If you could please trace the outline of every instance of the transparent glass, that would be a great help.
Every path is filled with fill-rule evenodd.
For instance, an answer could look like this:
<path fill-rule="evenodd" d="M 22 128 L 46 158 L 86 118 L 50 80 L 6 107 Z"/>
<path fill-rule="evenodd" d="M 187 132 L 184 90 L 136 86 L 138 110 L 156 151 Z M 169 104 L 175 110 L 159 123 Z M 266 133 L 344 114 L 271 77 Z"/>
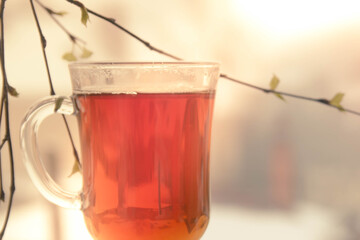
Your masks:
<path fill-rule="evenodd" d="M 49 200 L 58 205 L 82 210 L 87 227 L 94 239 L 102 240 L 127 239 L 131 240 L 188 239 L 200 239 L 206 229 L 209 219 L 209 161 L 211 126 L 216 86 L 219 75 L 219 67 L 218 63 L 175 62 L 161 63 L 77 63 L 69 65 L 73 88 L 73 95 L 65 99 L 56 113 L 76 116 L 78 120 L 82 158 L 83 188 L 79 193 L 66 191 L 56 184 L 45 170 L 38 152 L 37 137 L 39 126 L 46 117 L 54 113 L 55 103 L 59 96 L 46 97 L 34 105 L 26 116 L 21 127 L 21 143 L 24 153 L 24 162 L 32 180 L 42 194 Z"/>

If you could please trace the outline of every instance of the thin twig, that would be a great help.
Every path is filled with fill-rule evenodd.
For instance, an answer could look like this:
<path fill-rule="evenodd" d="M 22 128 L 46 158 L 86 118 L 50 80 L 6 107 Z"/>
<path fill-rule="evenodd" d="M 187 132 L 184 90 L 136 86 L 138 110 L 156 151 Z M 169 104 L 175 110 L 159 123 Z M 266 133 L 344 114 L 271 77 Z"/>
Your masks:
<path fill-rule="evenodd" d="M 6 137 L 4 137 L 1 143 L 0 147 L 0 151 L 1 151 L 3 147 L 6 143 L 8 140 L 8 138 Z M 1 171 L 0 170 L 0 172 L 1 172 Z"/>
<path fill-rule="evenodd" d="M 30 0 L 31 5 L 34 18 L 35 19 L 39 35 L 40 35 L 42 45 L 42 49 L 44 60 L 46 66 L 48 78 L 48 80 L 50 87 L 50 93 L 51 95 L 55 95 L 55 91 L 53 87 L 50 71 L 45 48 L 46 48 L 46 41 L 41 29 L 35 8 L 33 2 L 33 0 Z M 75 159 L 79 165 L 80 167 L 81 165 L 80 160 L 75 146 L 71 132 L 66 119 L 64 115 L 63 118 L 66 128 L 68 135 L 70 139 L 73 150 L 74 155 Z"/>
<path fill-rule="evenodd" d="M 55 93 L 51 78 L 47 57 L 45 49 L 46 47 L 46 40 L 41 30 L 40 25 L 36 12 L 33 2 L 33 0 L 30 0 L 30 2 L 33 14 L 40 37 L 42 49 L 43 57 L 45 62 L 48 79 L 49 84 L 50 88 L 50 93 L 51 95 L 55 95 Z"/>
<path fill-rule="evenodd" d="M 265 93 L 271 93 L 278 94 L 289 97 L 303 100 L 315 102 L 320 103 L 333 108 L 339 109 L 337 106 L 331 105 L 329 100 L 322 98 L 316 98 L 308 97 L 300 95 L 293 94 L 286 92 L 278 91 L 264 88 L 253 85 L 230 77 L 225 74 L 220 74 L 220 77 L 248 87 L 258 90 L 262 91 Z M 360 112 L 355 111 L 348 109 L 343 108 L 342 110 L 349 113 L 360 116 Z"/>
<path fill-rule="evenodd" d="M 15 175 L 14 164 L 13 149 L 10 131 L 10 117 L 9 108 L 8 97 L 6 101 L 5 112 L 6 126 L 7 144 L 9 152 L 10 160 L 10 176 L 11 180 L 10 181 L 10 191 L 8 209 L 5 217 L 5 221 L 2 229 L 0 233 L 0 240 L 3 238 L 7 225 L 12 207 L 13 199 L 15 191 Z M 0 18 L 3 19 L 3 17 Z"/>
<path fill-rule="evenodd" d="M 76 160 L 80 167 L 81 167 L 80 159 L 78 153 L 76 149 L 75 144 L 71 135 L 71 132 L 67 121 L 65 115 L 62 114 L 63 119 L 65 124 L 65 126 L 69 135 L 69 139 L 70 139 L 73 151 L 73 154 Z"/>
<path fill-rule="evenodd" d="M 73 34 L 68 30 L 64 27 L 64 25 L 53 15 L 56 14 L 53 10 L 46 6 L 41 2 L 37 0 L 35 0 L 37 4 L 43 8 L 49 15 L 52 20 L 66 33 L 72 42 L 76 44 L 77 42 L 81 42 L 81 43 L 85 44 L 86 42 Z"/>
<path fill-rule="evenodd" d="M 314 98 L 283 92 L 278 91 L 264 88 L 244 82 L 228 76 L 222 73 L 220 77 L 237 83 L 266 93 L 271 93 L 278 94 L 286 96 L 293 98 L 321 103 L 327 106 L 339 109 L 338 107 L 331 104 L 328 100 L 321 98 Z M 88 8 L 86 8 L 88 12 L 97 17 L 106 21 L 115 26 L 146 46 L 150 50 L 155 51 L 158 53 L 171 58 L 175 60 L 181 60 L 183 59 L 153 46 L 148 42 L 116 23 L 115 19 L 104 16 Z M 343 111 L 360 116 L 360 112 L 344 108 L 342 108 L 342 112 Z M 79 7 L 83 7 L 82 3 L 74 0 L 66 0 L 66 1 Z"/>
<path fill-rule="evenodd" d="M 12 208 L 13 198 L 15 191 L 15 179 L 14 160 L 10 130 L 10 126 L 9 101 L 9 93 L 8 91 L 10 87 L 8 83 L 5 67 L 5 52 L 4 54 L 5 49 L 4 38 L 5 40 L 4 33 L 4 20 L 5 0 L 1 0 L 0 13 L 1 28 L 0 41 L 1 43 L 0 48 L 0 52 L 1 72 L 3 80 L 2 92 L 1 103 L 2 104 L 1 109 L 1 118 L 4 109 L 5 113 L 4 117 L 5 119 L 5 136 L 8 147 L 9 152 L 10 172 L 10 193 L 8 201 L 8 205 L 3 225 L 0 234 L 0 240 L 3 238 L 9 220 L 10 214 Z M 1 176 L 3 175 L 1 169 Z M 0 190 L 3 192 L 3 189 Z M 2 154 L 1 150 L 0 154 Z"/>
<path fill-rule="evenodd" d="M 182 60 L 182 59 L 176 56 L 166 52 L 162 50 L 151 45 L 149 42 L 145 41 L 141 38 L 136 35 L 123 27 L 120 25 L 116 23 L 115 19 L 106 17 L 90 9 L 86 8 L 88 12 L 89 13 L 110 23 L 120 29 L 134 38 L 145 45 L 145 46 L 151 50 L 163 55 L 171 58 L 175 60 Z M 68 2 L 77 6 L 81 8 L 82 6 L 82 4 L 80 2 L 72 0 L 65 0 Z"/>
<path fill-rule="evenodd" d="M 5 103 L 4 105 L 5 101 L 5 94 L 2 94 L 1 99 L 0 115 L 0 126 L 2 126 L 3 111 L 4 107 Z M 3 90 L 4 92 L 4 89 Z"/>
<path fill-rule="evenodd" d="M 0 200 L 4 202 L 5 200 L 5 192 L 3 186 L 3 177 L 2 164 L 0 164 L 0 173 L 1 173 L 0 176 L 1 185 L 0 194 Z M 2 162 L 2 156 L 0 153 L 0 163 Z"/>

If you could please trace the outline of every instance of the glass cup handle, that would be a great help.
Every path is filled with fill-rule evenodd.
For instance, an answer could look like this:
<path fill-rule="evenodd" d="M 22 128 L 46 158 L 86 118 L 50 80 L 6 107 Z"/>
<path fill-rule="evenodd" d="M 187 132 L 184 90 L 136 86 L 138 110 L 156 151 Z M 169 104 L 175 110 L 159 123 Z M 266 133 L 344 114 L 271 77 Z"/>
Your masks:
<path fill-rule="evenodd" d="M 23 160 L 28 173 L 33 183 L 44 197 L 50 201 L 62 207 L 77 209 L 81 209 L 82 205 L 82 192 L 72 192 L 64 190 L 54 181 L 46 170 L 41 159 L 38 149 L 38 133 L 39 127 L 43 120 L 54 113 L 60 114 L 71 115 L 76 114 L 76 109 L 71 98 L 69 97 L 61 97 L 63 100 L 61 105 L 55 113 L 55 109 L 56 102 L 59 96 L 49 96 L 36 103 L 30 108 L 21 125 L 20 140 L 24 155 Z"/>

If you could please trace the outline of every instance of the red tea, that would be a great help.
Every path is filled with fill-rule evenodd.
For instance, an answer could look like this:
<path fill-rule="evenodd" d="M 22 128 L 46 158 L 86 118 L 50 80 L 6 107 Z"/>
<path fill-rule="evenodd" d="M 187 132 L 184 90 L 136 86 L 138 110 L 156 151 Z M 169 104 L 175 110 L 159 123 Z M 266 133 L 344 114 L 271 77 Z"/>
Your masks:
<path fill-rule="evenodd" d="M 214 99 L 214 92 L 191 93 L 86 94 L 77 96 L 77 103 L 79 110 L 79 121 L 83 160 L 84 193 L 84 215 L 88 229 L 97 240 L 199 240 L 207 227 L 209 216 L 209 159 L 211 122 Z"/>

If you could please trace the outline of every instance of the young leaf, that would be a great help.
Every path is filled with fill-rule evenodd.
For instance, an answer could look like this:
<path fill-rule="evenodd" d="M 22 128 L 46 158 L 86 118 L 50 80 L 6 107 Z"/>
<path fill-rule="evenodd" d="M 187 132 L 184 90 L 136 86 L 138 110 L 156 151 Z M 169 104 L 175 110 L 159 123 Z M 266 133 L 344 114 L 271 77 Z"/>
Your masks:
<path fill-rule="evenodd" d="M 65 98 L 66 97 L 60 97 L 56 99 L 55 104 L 54 112 L 57 112 L 60 108 Z"/>
<path fill-rule="evenodd" d="M 342 104 L 340 104 L 344 96 L 344 93 L 338 93 L 330 100 L 329 104 L 336 107 L 341 111 L 344 111 L 344 108 L 340 105 Z"/>
<path fill-rule="evenodd" d="M 280 81 L 279 78 L 275 75 L 274 75 L 271 80 L 270 84 L 270 88 L 271 90 L 275 90 L 277 87 Z"/>
<path fill-rule="evenodd" d="M 60 11 L 58 12 L 52 11 L 51 15 L 52 14 L 60 16 L 63 16 L 67 14 L 68 13 L 64 11 Z"/>
<path fill-rule="evenodd" d="M 87 26 L 87 22 L 89 19 L 89 15 L 87 9 L 83 4 L 81 7 L 81 22 L 86 26 Z"/>
<path fill-rule="evenodd" d="M 275 95 L 276 96 L 282 100 L 285 101 L 285 99 L 282 95 L 278 93 L 274 93 Z"/>
<path fill-rule="evenodd" d="M 81 21 L 86 27 L 87 22 L 89 19 L 89 17 L 87 9 L 84 4 L 79 1 L 75 0 L 70 0 L 72 1 L 67 0 L 70 2 L 78 6 L 81 10 Z"/>
<path fill-rule="evenodd" d="M 75 173 L 80 172 L 80 167 L 78 162 L 76 161 L 75 160 L 73 166 L 72 171 L 68 177 L 70 177 L 75 174 Z"/>
<path fill-rule="evenodd" d="M 15 97 L 19 96 L 19 94 L 15 88 L 9 85 L 8 87 L 8 91 L 11 96 Z"/>
<path fill-rule="evenodd" d="M 274 75 L 271 80 L 270 83 L 270 89 L 274 91 L 275 91 L 277 87 L 280 82 L 279 78 L 275 75 Z M 280 94 L 278 93 L 274 93 L 275 95 L 276 96 L 282 100 L 285 101 L 284 97 Z"/>
<path fill-rule="evenodd" d="M 82 50 L 82 55 L 79 57 L 84 58 L 89 58 L 93 53 L 89 50 L 84 47 Z"/>
<path fill-rule="evenodd" d="M 73 53 L 72 52 L 68 52 L 64 54 L 63 54 L 62 58 L 67 61 L 71 62 L 72 61 L 76 61 L 77 59 Z"/>

